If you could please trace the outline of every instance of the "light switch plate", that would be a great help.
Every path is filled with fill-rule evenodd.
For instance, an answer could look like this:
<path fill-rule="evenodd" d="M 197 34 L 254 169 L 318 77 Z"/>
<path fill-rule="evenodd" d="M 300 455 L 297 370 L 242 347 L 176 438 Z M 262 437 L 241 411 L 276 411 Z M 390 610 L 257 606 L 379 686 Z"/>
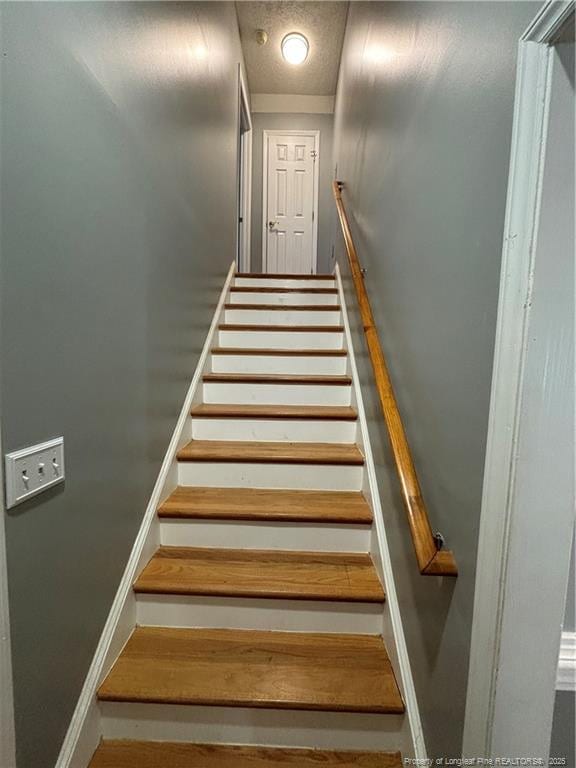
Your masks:
<path fill-rule="evenodd" d="M 60 437 L 55 439 L 10 453 L 5 455 L 6 503 L 6 507 L 10 508 L 38 494 L 55 485 L 64 481 L 64 438 Z"/>

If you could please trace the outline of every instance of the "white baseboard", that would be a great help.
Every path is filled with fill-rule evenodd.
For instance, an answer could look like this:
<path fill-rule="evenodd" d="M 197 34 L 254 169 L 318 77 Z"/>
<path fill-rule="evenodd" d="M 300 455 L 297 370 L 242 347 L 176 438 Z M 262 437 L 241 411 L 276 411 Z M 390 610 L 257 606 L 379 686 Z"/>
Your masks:
<path fill-rule="evenodd" d="M 562 634 L 556 684 L 556 690 L 569 691 L 576 692 L 576 631 L 571 632 L 565 631 Z"/>
<path fill-rule="evenodd" d="M 230 284 L 234 275 L 234 262 L 230 268 L 199 360 L 145 513 L 144 517 L 90 668 L 57 761 L 55 768 L 85 768 L 98 744 L 102 733 L 96 693 L 100 683 L 128 638 L 136 622 L 136 603 L 132 588 L 133 581 L 144 563 L 150 558 L 160 542 L 160 527 L 156 512 L 158 505 L 177 485 L 177 469 L 176 454 L 179 448 L 190 439 L 190 411 L 197 392 L 202 387 L 202 375 L 210 358 L 210 352 L 217 330 Z"/>
<path fill-rule="evenodd" d="M 359 423 L 359 443 L 365 458 L 365 485 L 364 492 L 372 508 L 374 519 L 373 529 L 374 539 L 372 554 L 376 565 L 383 580 L 386 594 L 383 616 L 382 633 L 397 681 L 404 699 L 409 743 L 402 746 L 403 757 L 415 757 L 422 765 L 427 757 L 422 726 L 398 601 L 378 488 L 375 468 L 352 341 L 340 271 L 337 263 L 335 270 L 342 311 L 346 346 L 348 350 L 354 397 Z"/>

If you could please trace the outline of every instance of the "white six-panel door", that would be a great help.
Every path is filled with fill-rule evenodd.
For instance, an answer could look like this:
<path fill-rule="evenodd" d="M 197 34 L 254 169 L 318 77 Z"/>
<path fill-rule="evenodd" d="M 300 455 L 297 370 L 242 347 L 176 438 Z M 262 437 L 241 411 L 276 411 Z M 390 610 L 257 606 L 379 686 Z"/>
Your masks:
<path fill-rule="evenodd" d="M 263 209 L 264 216 L 263 259 L 264 271 L 271 273 L 300 273 L 309 274 L 316 273 L 318 164 L 319 133 L 315 131 L 264 131 L 263 142 L 264 146 L 263 183 L 264 194 Z"/>

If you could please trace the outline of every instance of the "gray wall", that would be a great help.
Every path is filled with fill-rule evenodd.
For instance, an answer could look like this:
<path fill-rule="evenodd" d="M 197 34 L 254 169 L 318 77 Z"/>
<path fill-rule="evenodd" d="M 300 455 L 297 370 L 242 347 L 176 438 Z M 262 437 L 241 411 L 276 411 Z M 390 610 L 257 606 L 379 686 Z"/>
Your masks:
<path fill-rule="evenodd" d="M 333 149 L 333 114 L 294 114 L 272 113 L 252 113 L 253 124 L 252 197 L 251 238 L 251 270 L 258 273 L 262 268 L 262 204 L 263 130 L 320 130 L 319 202 L 318 237 L 318 273 L 329 272 L 331 261 L 331 214 L 333 206 L 330 187 L 332 175 L 331 168 Z"/>
<path fill-rule="evenodd" d="M 230 3 L 31 3 L 2 3 L 2 121 L 1 125 L 2 197 L 2 379 L 3 445 L 5 452 L 61 434 L 65 435 L 67 483 L 7 513 L 7 544 L 19 768 L 52 768 L 115 593 L 201 349 L 227 269 L 234 257 L 236 204 L 237 64 L 241 57 L 234 6 Z"/>
<path fill-rule="evenodd" d="M 442 580 L 419 575 L 357 316 L 353 316 L 362 379 L 403 619 L 429 755 L 460 756 L 467 678 L 477 544 L 513 108 L 517 40 L 539 6 L 526 3 L 353 2 L 350 7 L 339 82 L 335 120 L 335 157 L 361 260 L 368 269 L 366 282 L 434 529 L 442 531 L 461 569 L 457 580 Z M 341 240 L 337 239 L 338 260 L 344 264 Z"/>
<path fill-rule="evenodd" d="M 551 737 L 550 758 L 566 758 L 566 768 L 576 768 L 576 750 L 575 741 L 576 719 L 576 695 L 574 691 L 556 691 L 553 724 Z"/>

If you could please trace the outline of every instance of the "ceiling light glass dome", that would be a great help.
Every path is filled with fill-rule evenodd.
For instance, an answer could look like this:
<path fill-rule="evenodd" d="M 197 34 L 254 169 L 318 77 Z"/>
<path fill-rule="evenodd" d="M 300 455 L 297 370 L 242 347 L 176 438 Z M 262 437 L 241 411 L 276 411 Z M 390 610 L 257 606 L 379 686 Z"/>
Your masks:
<path fill-rule="evenodd" d="M 284 37 L 281 44 L 282 57 L 289 63 L 295 65 L 302 64 L 307 58 L 309 50 L 309 44 L 307 38 L 303 35 L 299 33 L 293 32 Z"/>

